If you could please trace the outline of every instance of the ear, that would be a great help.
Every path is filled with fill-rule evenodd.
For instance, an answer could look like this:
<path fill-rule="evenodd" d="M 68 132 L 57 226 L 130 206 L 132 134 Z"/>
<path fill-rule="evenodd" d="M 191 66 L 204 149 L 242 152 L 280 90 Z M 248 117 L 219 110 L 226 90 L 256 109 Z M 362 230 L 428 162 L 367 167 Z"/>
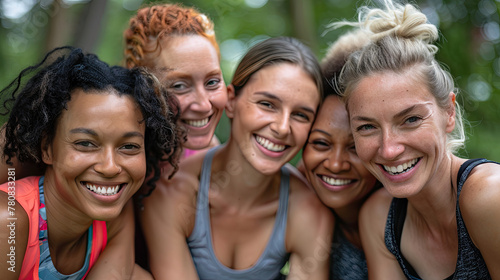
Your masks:
<path fill-rule="evenodd" d="M 450 91 L 449 98 L 449 105 L 447 111 L 447 120 L 446 131 L 447 133 L 451 133 L 453 130 L 455 126 L 456 118 L 456 106 L 455 101 L 456 103 L 456 97 L 455 93 L 451 92 Z"/>
<path fill-rule="evenodd" d="M 53 163 L 52 147 L 51 146 L 48 142 L 46 137 L 43 137 L 41 145 L 42 155 L 42 160 L 45 164 L 50 165 L 54 164 Z"/>
<path fill-rule="evenodd" d="M 235 89 L 233 85 L 231 84 L 227 86 L 228 100 L 225 107 L 227 117 L 231 119 L 234 117 L 234 113 L 236 100 Z"/>

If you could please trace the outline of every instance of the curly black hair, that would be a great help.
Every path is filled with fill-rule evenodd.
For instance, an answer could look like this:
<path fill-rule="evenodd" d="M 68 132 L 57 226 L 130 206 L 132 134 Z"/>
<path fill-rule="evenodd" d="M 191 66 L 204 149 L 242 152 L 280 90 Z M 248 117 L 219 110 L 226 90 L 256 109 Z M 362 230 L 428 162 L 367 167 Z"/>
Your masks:
<path fill-rule="evenodd" d="M 26 68 L 5 88 L 1 91 L 0 95 L 4 101 L 1 115 L 9 115 L 8 120 L 2 129 L 5 129 L 5 142 L 3 148 L 3 158 L 8 164 L 12 164 L 11 159 L 15 157 L 21 162 L 29 161 L 43 164 L 41 157 L 42 140 L 46 143 L 51 143 L 54 137 L 59 118 L 63 110 L 67 109 L 67 104 L 71 97 L 72 92 L 76 89 L 81 89 L 85 92 L 103 92 L 111 90 L 120 96 L 127 95 L 133 98 L 141 110 L 145 127 L 146 175 L 148 179 L 146 186 L 150 189 L 142 191 L 148 196 L 155 187 L 155 182 L 159 179 L 161 171 L 160 161 L 166 161 L 175 168 L 170 176 L 175 173 L 182 150 L 182 142 L 185 137 L 182 128 L 177 124 L 180 114 L 180 109 L 177 99 L 164 88 L 154 76 L 139 68 L 129 69 L 117 66 L 111 66 L 99 60 L 95 54 L 84 54 L 81 49 L 70 47 L 61 47 L 50 51 L 40 63 Z"/>

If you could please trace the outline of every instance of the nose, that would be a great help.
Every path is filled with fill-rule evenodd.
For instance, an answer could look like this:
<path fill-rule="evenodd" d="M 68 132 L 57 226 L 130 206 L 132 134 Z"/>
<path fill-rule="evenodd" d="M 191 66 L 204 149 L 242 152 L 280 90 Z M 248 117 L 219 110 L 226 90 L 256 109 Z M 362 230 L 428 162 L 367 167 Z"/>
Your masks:
<path fill-rule="evenodd" d="M 113 177 L 119 174 L 122 170 L 121 166 L 117 160 L 117 156 L 113 148 L 106 148 L 101 152 L 100 157 L 98 161 L 94 166 L 94 170 L 98 173 L 101 174 L 106 177 Z"/>
<path fill-rule="evenodd" d="M 212 109 L 212 105 L 210 100 L 210 96 L 208 92 L 203 87 L 199 86 L 195 88 L 195 94 L 192 96 L 194 97 L 192 101 L 191 107 L 190 107 L 192 111 L 206 112 L 210 111 Z"/>
<path fill-rule="evenodd" d="M 343 171 L 348 171 L 350 168 L 350 163 L 348 159 L 347 151 L 346 151 L 340 147 L 335 146 L 332 151 L 328 154 L 328 158 L 326 158 L 323 162 L 324 167 L 331 171 L 333 173 L 340 173 Z"/>
<path fill-rule="evenodd" d="M 387 160 L 391 160 L 395 159 L 404 152 L 404 146 L 401 142 L 397 134 L 398 133 L 395 133 L 390 130 L 387 130 L 382 133 L 381 138 L 381 143 L 379 147 L 379 153 L 382 157 L 382 158 Z"/>
<path fill-rule="evenodd" d="M 291 130 L 290 125 L 290 121 L 287 114 L 278 114 L 280 115 L 276 115 L 276 117 L 270 125 L 271 130 L 276 134 L 276 136 L 283 138 L 289 134 Z"/>

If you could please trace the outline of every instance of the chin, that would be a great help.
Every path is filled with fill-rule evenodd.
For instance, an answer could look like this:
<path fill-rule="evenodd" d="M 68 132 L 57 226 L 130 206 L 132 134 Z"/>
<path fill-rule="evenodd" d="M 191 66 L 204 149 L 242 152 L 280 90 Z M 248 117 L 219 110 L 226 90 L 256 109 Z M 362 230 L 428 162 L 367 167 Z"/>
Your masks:
<path fill-rule="evenodd" d="M 189 141 L 191 140 L 186 141 L 183 145 L 183 147 L 192 150 L 200 150 L 209 147 L 211 143 L 211 139 L 207 140 L 201 141 Z"/>

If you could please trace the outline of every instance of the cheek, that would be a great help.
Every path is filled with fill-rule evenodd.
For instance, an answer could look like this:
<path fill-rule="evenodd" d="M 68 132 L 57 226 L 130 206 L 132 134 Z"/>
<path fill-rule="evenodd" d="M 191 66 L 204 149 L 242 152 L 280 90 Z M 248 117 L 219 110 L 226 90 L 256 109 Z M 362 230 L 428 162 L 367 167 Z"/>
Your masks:
<path fill-rule="evenodd" d="M 298 124 L 293 128 L 293 132 L 296 138 L 296 145 L 300 146 L 302 148 L 306 142 L 308 137 L 309 132 L 311 128 L 312 124 Z"/>
<path fill-rule="evenodd" d="M 321 161 L 322 155 L 323 154 L 316 151 L 308 145 L 305 146 L 302 156 L 305 169 L 309 172 L 310 171 L 317 167 L 317 166 Z"/>
<path fill-rule="evenodd" d="M 377 147 L 376 141 L 373 140 L 375 139 L 370 139 L 362 137 L 354 137 L 356 148 L 357 157 L 359 162 L 368 161 L 371 155 L 375 153 L 378 148 Z"/>
<path fill-rule="evenodd" d="M 180 107 L 181 113 L 181 115 L 183 115 L 187 109 L 189 105 L 189 94 L 185 94 L 180 96 L 176 95 L 177 100 L 178 99 Z"/>
<path fill-rule="evenodd" d="M 356 169 L 359 174 L 359 176 L 365 180 L 365 185 L 366 183 L 369 190 L 371 190 L 372 189 L 374 185 L 376 180 L 374 176 L 372 174 L 363 164 L 361 160 L 357 156 L 353 156 L 351 160 L 351 162 L 352 166 Z"/>
<path fill-rule="evenodd" d="M 127 168 L 129 171 L 132 178 L 137 181 L 142 180 L 143 180 L 146 174 L 146 158 L 144 154 L 140 155 L 138 155 L 131 158 L 125 160 Z"/>
<path fill-rule="evenodd" d="M 96 160 L 91 154 L 88 154 L 76 152 L 70 150 L 66 150 L 61 152 L 61 151 L 54 153 L 53 162 L 54 169 L 66 170 L 66 173 L 70 173 L 81 172 L 81 170 L 93 165 Z"/>
<path fill-rule="evenodd" d="M 224 86 L 223 88 L 215 93 L 210 97 L 210 101 L 215 108 L 222 110 L 225 108 L 228 98 L 226 87 Z"/>

